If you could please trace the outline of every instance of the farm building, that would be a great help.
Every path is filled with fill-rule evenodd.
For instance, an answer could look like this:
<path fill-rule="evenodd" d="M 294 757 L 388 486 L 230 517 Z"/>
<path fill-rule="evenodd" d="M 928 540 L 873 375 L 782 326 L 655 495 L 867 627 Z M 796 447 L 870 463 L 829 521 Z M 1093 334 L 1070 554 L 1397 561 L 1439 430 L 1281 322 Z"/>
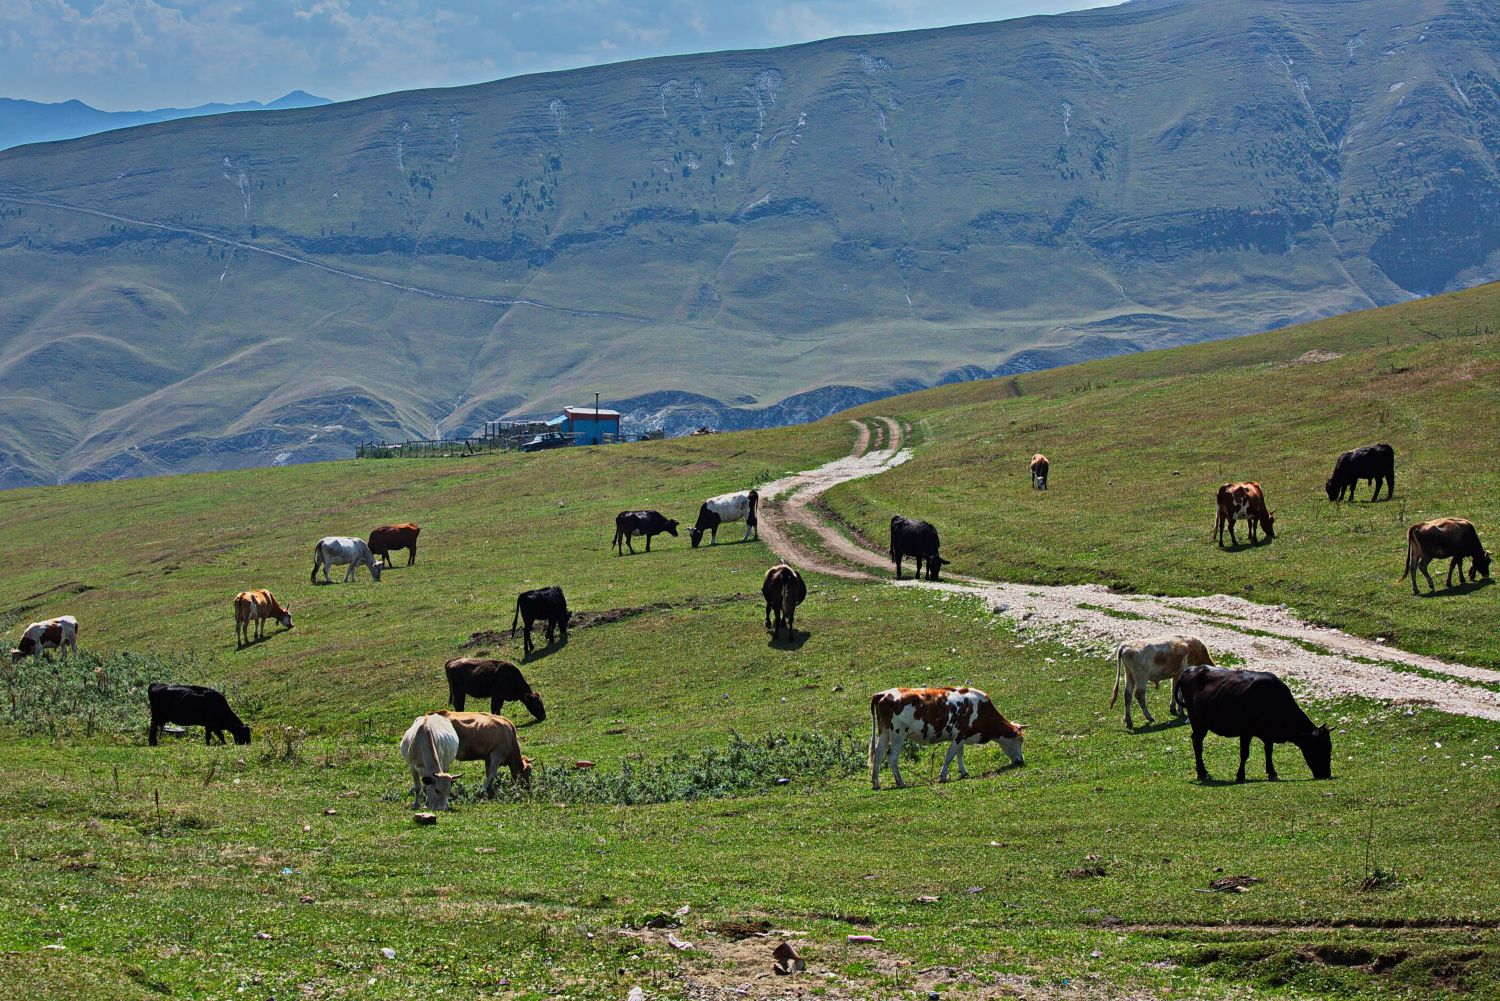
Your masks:
<path fill-rule="evenodd" d="M 621 415 L 618 411 L 607 409 L 565 407 L 561 415 L 547 422 L 549 430 L 573 434 L 572 442 L 576 445 L 592 445 L 619 441 Z"/>

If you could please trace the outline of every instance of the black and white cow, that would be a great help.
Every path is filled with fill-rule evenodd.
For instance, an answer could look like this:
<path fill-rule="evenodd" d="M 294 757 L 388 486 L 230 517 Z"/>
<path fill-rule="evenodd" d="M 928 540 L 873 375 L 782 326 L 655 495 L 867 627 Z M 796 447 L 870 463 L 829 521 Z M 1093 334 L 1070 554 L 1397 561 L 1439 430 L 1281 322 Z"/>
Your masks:
<path fill-rule="evenodd" d="M 224 734 L 226 730 L 233 735 L 236 744 L 247 745 L 251 743 L 251 731 L 230 707 L 223 694 L 205 686 L 153 683 L 148 686 L 148 698 L 151 716 L 147 742 L 154 747 L 158 742 L 158 735 L 164 725 L 170 723 L 182 726 L 203 726 L 205 730 L 205 744 L 211 744 L 213 736 L 217 736 L 221 744 L 227 743 Z"/>
<path fill-rule="evenodd" d="M 1355 498 L 1355 490 L 1360 479 L 1375 483 L 1371 501 L 1378 498 L 1383 482 L 1387 487 L 1387 501 L 1394 495 L 1394 450 L 1389 444 L 1381 443 L 1343 452 L 1337 459 L 1332 474 L 1325 483 L 1325 490 L 1330 501 L 1341 501 L 1346 493 L 1352 502 Z"/>
<path fill-rule="evenodd" d="M 636 553 L 630 539 L 635 535 L 643 535 L 646 541 L 645 552 L 651 552 L 651 540 L 654 535 L 664 533 L 676 538 L 678 522 L 674 519 L 668 519 L 658 512 L 653 510 L 622 511 L 616 517 L 616 531 L 612 546 L 621 556 L 627 547 L 632 554 Z"/>
<path fill-rule="evenodd" d="M 518 621 L 524 621 L 524 654 L 529 655 L 534 649 L 531 634 L 533 624 L 538 621 L 546 621 L 546 641 L 550 646 L 555 640 L 557 631 L 560 626 L 562 640 L 566 642 L 571 615 L 562 588 L 555 586 L 525 591 L 518 596 L 513 620 L 511 636 L 515 636 Z"/>
<path fill-rule="evenodd" d="M 902 562 L 904 557 L 911 556 L 916 558 L 915 576 L 920 580 L 924 560 L 927 566 L 927 580 L 937 581 L 942 566 L 948 562 L 939 556 L 940 539 L 937 530 L 928 523 L 896 515 L 891 518 L 890 556 L 896 566 L 896 579 L 901 579 Z"/>
<path fill-rule="evenodd" d="M 1272 762 L 1273 744 L 1287 742 L 1297 744 L 1315 779 L 1331 778 L 1331 740 L 1327 726 L 1315 726 L 1299 706 L 1285 683 L 1275 674 L 1196 665 L 1184 669 L 1178 680 L 1178 695 L 1189 714 L 1198 780 L 1208 782 L 1209 776 L 1203 762 L 1202 746 L 1205 733 L 1240 738 L 1240 762 L 1236 782 L 1245 782 L 1245 766 L 1253 739 L 1260 739 L 1264 744 L 1267 779 L 1278 778 Z"/>
<path fill-rule="evenodd" d="M 753 536 L 758 538 L 758 491 L 751 490 L 717 496 L 709 499 L 701 505 L 695 526 L 690 531 L 691 544 L 694 549 L 698 547 L 705 532 L 709 533 L 711 545 L 716 544 L 716 532 L 720 524 L 745 520 L 746 528 L 742 541 L 747 541 Z"/>

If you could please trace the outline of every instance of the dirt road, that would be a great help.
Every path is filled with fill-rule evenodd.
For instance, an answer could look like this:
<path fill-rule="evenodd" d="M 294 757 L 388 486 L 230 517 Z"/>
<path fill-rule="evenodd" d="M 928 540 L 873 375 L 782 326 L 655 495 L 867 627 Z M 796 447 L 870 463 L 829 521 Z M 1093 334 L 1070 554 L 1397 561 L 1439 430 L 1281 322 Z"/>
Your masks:
<path fill-rule="evenodd" d="M 936 583 L 908 580 L 895 583 L 888 556 L 856 542 L 828 524 L 813 504 L 819 495 L 839 483 L 879 474 L 910 459 L 903 428 L 893 419 L 882 417 L 856 423 L 860 432 L 849 456 L 765 485 L 761 535 L 774 552 L 798 566 L 846 578 L 890 580 L 892 586 L 915 587 L 979 596 L 991 611 L 1011 618 L 1024 635 L 1028 630 L 1107 655 L 1119 643 L 1170 631 L 1199 636 L 1212 651 L 1233 654 L 1246 665 L 1298 679 L 1301 689 L 1324 696 L 1361 695 L 1398 703 L 1425 705 L 1448 713 L 1500 720 L 1500 671 L 1462 665 L 1411 653 L 1300 620 L 1283 606 L 1268 606 L 1221 594 L 1187 598 L 1115 593 L 1099 585 L 1054 586 L 1004 583 L 963 576 Z"/>

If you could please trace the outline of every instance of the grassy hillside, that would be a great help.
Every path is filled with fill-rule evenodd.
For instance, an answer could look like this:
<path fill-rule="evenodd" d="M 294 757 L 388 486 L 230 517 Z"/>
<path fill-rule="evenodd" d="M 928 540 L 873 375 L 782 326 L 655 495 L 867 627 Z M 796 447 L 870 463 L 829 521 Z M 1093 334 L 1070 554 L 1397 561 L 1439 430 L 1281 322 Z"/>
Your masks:
<path fill-rule="evenodd" d="M 0 833 L 14 850 L 0 859 L 0 985 L 45 998 L 366 996 L 622 997 L 637 984 L 652 998 L 704 997 L 728 987 L 767 997 L 1232 997 L 1497 997 L 1499 890 L 1494 882 L 1500 725 L 1374 702 L 1307 703 L 1334 731 L 1335 781 L 1314 783 L 1291 747 L 1279 750 L 1283 782 L 1235 784 L 1195 784 L 1186 730 L 1168 724 L 1129 734 L 1106 704 L 1113 666 L 1018 634 L 970 599 L 813 576 L 799 643 L 768 643 L 754 592 L 771 555 L 757 542 L 697 550 L 665 537 L 649 557 L 609 553 L 614 511 L 648 505 L 685 518 L 702 497 L 821 463 L 848 450 L 853 430 L 842 418 L 799 428 L 527 456 L 329 464 L 6 492 L 0 502 L 10 544 L 0 601 L 7 625 L 63 610 L 78 615 L 88 664 L 75 676 L 32 665 L 0 675 Z M 1017 531 L 1024 460 L 971 452 L 970 417 L 1025 421 L 1085 422 L 1092 401 L 1129 386 L 1164 410 L 1137 433 L 1207 450 L 1186 423 L 1245 362 L 1286 425 L 1312 425 L 1345 391 L 1290 393 L 1309 367 L 1270 367 L 1336 337 L 1329 326 L 1052 374 L 1020 378 L 1021 397 L 996 400 L 1006 383 L 948 388 L 893 402 L 894 411 L 925 422 L 926 443 L 912 462 L 860 486 L 955 505 L 981 468 L 995 471 L 988 491 L 941 525 L 957 570 L 1005 570 L 977 541 L 1004 515 L 1004 539 L 1076 525 L 1061 553 L 1108 547 L 1100 496 L 1077 487 L 1088 460 L 1056 448 L 1054 490 Z M 434 828 L 415 828 L 395 740 L 414 714 L 443 704 L 442 661 L 466 648 L 519 657 L 519 641 L 470 634 L 505 628 L 518 589 L 562 583 L 576 611 L 642 609 L 584 629 L 524 665 L 549 707 L 544 724 L 509 706 L 540 769 L 535 796 L 461 803 Z M 970 751 L 971 780 L 938 786 L 933 753 L 905 765 L 911 789 L 871 792 L 862 768 L 869 693 L 891 684 L 968 683 L 986 688 L 1006 716 L 1028 724 L 1025 769 L 1008 768 L 993 748 Z M 1488 290 L 1340 323 L 1336 339 L 1347 366 L 1372 353 L 1441 349 L 1475 394 L 1488 391 L 1487 336 L 1434 339 L 1494 300 Z M 126 682 L 152 674 L 227 684 L 257 733 L 251 747 L 144 746 L 145 715 Z M 308 584 L 312 540 L 406 517 L 424 525 L 418 565 L 346 585 Z M 265 584 L 291 604 L 297 627 L 234 651 L 229 596 Z M 1278 581 L 1316 580 L 1320 559 L 1289 512 L 1285 534 L 1266 550 L 1215 554 L 1195 514 L 1191 542 L 1222 561 L 1281 560 Z M 1141 519 L 1132 549 L 1109 564 L 1147 586 L 1179 533 L 1173 522 Z M 1462 649 L 1494 600 L 1490 587 L 1404 606 L 1466 605 L 1427 628 Z M 748 926 L 791 930 L 811 968 L 803 979 L 765 978 L 772 940 L 736 939 Z M 1120 451 L 1114 486 L 1146 508 L 1162 475 Z M 78 712 L 15 714 L 32 697 L 107 703 L 92 734 Z M 1478 428 L 1432 424 L 1421 448 L 1465 450 Z M 684 906 L 681 953 L 645 921 Z M 1211 740 L 1207 763 L 1221 780 L 1235 768 L 1233 741 Z M 1243 893 L 1207 892 L 1212 881 L 1239 874 L 1264 880 Z M 1291 489 L 1265 480 L 1279 508 L 1296 511 Z M 1421 482 L 1402 465 L 1397 497 Z M 1094 425 L 1096 453 L 1112 441 L 1103 421 Z M 850 490 L 840 506 L 884 503 Z M 1455 502 L 1482 490 L 1457 482 Z"/>
<path fill-rule="evenodd" d="M 1495 278 L 1500 191 L 1500 23 L 1492 7 L 1450 0 L 1207 0 L 824 42 L 785 49 L 661 59 L 283 112 L 184 121 L 0 153 L 0 475 L 2 486 L 346 456 L 354 440 L 473 429 L 484 419 L 578 403 L 597 391 L 645 421 L 726 426 L 820 415 L 880 392 L 1269 328 Z"/>

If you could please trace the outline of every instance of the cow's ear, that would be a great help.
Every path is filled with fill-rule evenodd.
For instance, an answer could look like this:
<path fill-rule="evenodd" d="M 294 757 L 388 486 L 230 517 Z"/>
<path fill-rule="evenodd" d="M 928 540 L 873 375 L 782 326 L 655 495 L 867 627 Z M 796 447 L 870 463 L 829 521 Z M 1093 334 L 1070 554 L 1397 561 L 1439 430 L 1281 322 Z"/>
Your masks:
<path fill-rule="evenodd" d="M 1330 732 L 1329 727 L 1326 725 L 1321 725 L 1316 731 L 1319 736 L 1327 736 Z"/>
<path fill-rule="evenodd" d="M 427 785 L 432 785 L 434 780 L 431 775 L 425 775 L 421 777 L 422 784 Z"/>

